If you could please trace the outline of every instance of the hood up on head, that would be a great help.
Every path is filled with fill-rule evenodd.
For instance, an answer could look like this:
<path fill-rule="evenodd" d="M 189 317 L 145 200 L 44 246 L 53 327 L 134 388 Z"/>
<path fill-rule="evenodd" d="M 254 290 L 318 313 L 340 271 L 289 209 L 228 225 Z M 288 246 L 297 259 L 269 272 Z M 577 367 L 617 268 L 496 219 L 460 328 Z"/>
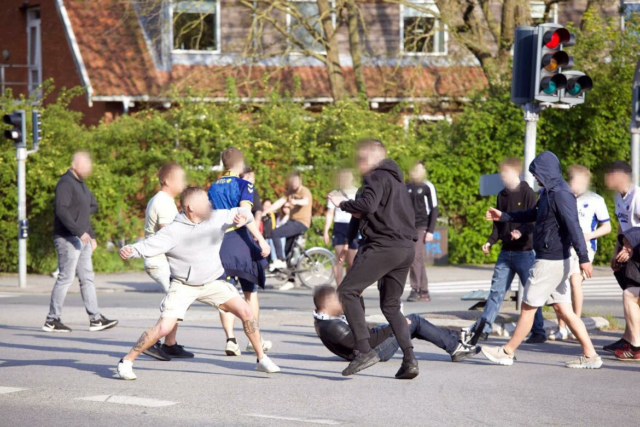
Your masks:
<path fill-rule="evenodd" d="M 404 175 L 397 163 L 392 160 L 388 159 L 384 159 L 372 170 L 375 171 L 380 170 L 389 172 L 396 180 L 400 182 L 404 182 Z"/>
<path fill-rule="evenodd" d="M 532 162 L 529 167 L 529 170 L 532 174 L 546 189 L 550 189 L 557 185 L 558 183 L 563 181 L 562 173 L 559 161 L 555 154 L 549 151 L 545 151 L 538 155 Z"/>
<path fill-rule="evenodd" d="M 622 236 L 626 237 L 629 242 L 634 250 L 640 243 L 640 228 L 633 227 L 628 230 L 618 235 L 618 241 L 620 245 L 623 245 L 623 241 Z"/>

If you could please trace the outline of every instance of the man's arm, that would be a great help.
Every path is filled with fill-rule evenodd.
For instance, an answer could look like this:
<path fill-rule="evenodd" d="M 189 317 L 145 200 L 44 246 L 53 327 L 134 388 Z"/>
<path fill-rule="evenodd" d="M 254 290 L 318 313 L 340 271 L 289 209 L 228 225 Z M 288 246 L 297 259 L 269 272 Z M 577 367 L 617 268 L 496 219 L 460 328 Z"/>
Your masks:
<path fill-rule="evenodd" d="M 252 235 L 257 242 L 261 249 L 261 256 L 265 257 L 269 256 L 271 249 L 269 244 L 267 243 L 259 229 L 256 221 L 254 220 L 247 223 L 246 226 L 247 229 Z"/>
<path fill-rule="evenodd" d="M 356 213 L 367 214 L 374 213 L 377 209 L 384 193 L 384 182 L 374 175 L 371 175 L 364 180 L 364 184 L 362 188 L 359 197 L 355 200 L 348 200 L 340 202 L 340 208 L 345 211 L 351 213 Z"/>
<path fill-rule="evenodd" d="M 173 236 L 171 223 L 169 224 L 150 237 L 137 243 L 123 247 L 120 252 L 120 256 L 124 259 L 131 258 L 147 258 L 167 253 L 178 244 L 177 240 Z"/>
<path fill-rule="evenodd" d="M 524 211 L 512 212 L 502 212 L 502 215 L 499 220 L 501 222 L 509 222 L 524 223 L 535 222 L 537 218 L 537 208 L 532 208 L 534 209 L 529 209 Z"/>
<path fill-rule="evenodd" d="M 325 214 L 325 222 L 323 235 L 324 243 L 329 246 L 330 240 L 329 231 L 331 227 L 333 221 L 335 210 L 335 208 L 331 207 L 327 207 Z M 330 205 L 333 206 L 333 204 Z"/>
<path fill-rule="evenodd" d="M 284 206 L 287 202 L 287 198 L 283 197 L 274 202 L 270 208 L 263 211 L 261 215 L 268 215 L 268 214 L 276 212 Z"/>
<path fill-rule="evenodd" d="M 427 200 L 429 211 L 429 218 L 427 232 L 432 234 L 435 230 L 436 224 L 439 213 L 437 200 L 437 196 L 435 186 L 431 182 L 427 182 L 426 185 L 430 191 Z"/>
<path fill-rule="evenodd" d="M 554 201 L 555 205 L 555 215 L 559 223 L 567 229 L 574 248 L 579 258 L 580 265 L 590 263 L 585 238 L 579 223 L 576 200 L 573 195 L 565 191 L 559 191 L 555 193 Z"/>
<path fill-rule="evenodd" d="M 90 214 L 94 214 L 97 213 L 98 209 L 98 204 L 96 199 L 92 192 L 90 192 L 90 196 L 91 200 L 90 205 Z"/>
<path fill-rule="evenodd" d="M 69 211 L 73 197 L 73 192 L 71 184 L 67 182 L 60 182 L 56 188 L 55 193 L 55 213 L 57 217 L 68 230 L 75 236 L 80 237 L 89 230 L 80 228 L 72 216 Z"/>

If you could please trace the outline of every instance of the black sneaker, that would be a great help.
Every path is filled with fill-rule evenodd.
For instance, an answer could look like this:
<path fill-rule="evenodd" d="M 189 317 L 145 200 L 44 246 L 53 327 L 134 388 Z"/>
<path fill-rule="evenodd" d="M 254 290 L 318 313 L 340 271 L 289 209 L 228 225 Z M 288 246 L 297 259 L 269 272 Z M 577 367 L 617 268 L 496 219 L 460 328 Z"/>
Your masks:
<path fill-rule="evenodd" d="M 409 302 L 417 302 L 420 296 L 418 292 L 412 289 L 406 301 Z"/>
<path fill-rule="evenodd" d="M 357 353 L 353 360 L 349 363 L 348 367 L 343 370 L 342 373 L 343 376 L 349 376 L 357 373 L 361 371 L 374 365 L 380 361 L 378 354 L 372 349 L 365 353 Z"/>
<path fill-rule="evenodd" d="M 626 343 L 626 340 L 622 339 L 619 340 L 606 346 L 603 346 L 603 350 L 607 352 L 614 353 L 615 353 L 616 350 L 621 349 L 623 348 Z"/>
<path fill-rule="evenodd" d="M 68 333 L 72 331 L 71 328 L 70 328 L 63 324 L 60 320 L 56 319 L 52 320 L 47 320 L 42 328 L 42 330 L 46 332 L 63 333 Z"/>
<path fill-rule="evenodd" d="M 526 343 L 531 344 L 539 344 L 543 343 L 547 341 L 547 337 L 546 334 L 536 333 L 532 333 L 528 339 L 527 338 Z"/>
<path fill-rule="evenodd" d="M 419 375 L 419 369 L 417 359 L 413 359 L 409 361 L 403 361 L 401 366 L 399 370 L 394 377 L 397 379 L 413 379 Z"/>
<path fill-rule="evenodd" d="M 162 347 L 162 351 L 172 358 L 193 358 L 195 354 L 184 350 L 184 346 L 176 344 L 172 346 L 169 346 L 163 343 Z"/>
<path fill-rule="evenodd" d="M 90 321 L 89 331 L 100 331 L 112 328 L 118 324 L 118 320 L 110 320 L 101 315 L 99 319 Z"/>
<path fill-rule="evenodd" d="M 456 348 L 450 355 L 453 362 L 459 362 L 473 356 L 477 355 L 480 351 L 480 347 L 476 346 L 472 346 L 462 343 L 464 342 L 460 342 Z"/>
<path fill-rule="evenodd" d="M 154 344 L 155 345 L 142 352 L 146 355 L 154 358 L 161 361 L 170 361 L 171 357 L 162 349 L 162 345 L 160 341 L 159 341 Z"/>

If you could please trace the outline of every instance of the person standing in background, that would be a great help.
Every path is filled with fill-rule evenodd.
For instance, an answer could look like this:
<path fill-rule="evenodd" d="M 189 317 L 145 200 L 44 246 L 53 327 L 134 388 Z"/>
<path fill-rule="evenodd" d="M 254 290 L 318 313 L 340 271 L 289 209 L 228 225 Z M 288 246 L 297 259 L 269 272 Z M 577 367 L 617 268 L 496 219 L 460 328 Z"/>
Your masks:
<path fill-rule="evenodd" d="M 426 249 L 426 243 L 433 241 L 436 222 L 438 215 L 438 208 L 436 192 L 434 185 L 430 182 L 426 180 L 426 170 L 424 162 L 418 160 L 410 172 L 410 180 L 407 186 L 411 199 L 415 213 L 417 234 L 418 238 L 415 244 L 415 257 L 410 272 L 411 292 L 406 302 L 414 302 L 418 301 L 429 302 L 431 299 L 429 294 L 427 273 L 425 265 L 427 256 Z"/>
<path fill-rule="evenodd" d="M 164 165 L 159 169 L 157 175 L 162 188 L 148 202 L 145 214 L 145 239 L 153 236 L 161 229 L 171 223 L 179 213 L 174 198 L 179 196 L 186 186 L 185 172 L 181 166 L 173 161 Z M 177 345 L 176 338 L 178 326 L 177 323 L 173 330 L 167 335 L 163 344 L 159 341 L 151 347 L 142 353 L 162 361 L 168 361 L 174 358 L 193 358 L 194 354 L 184 350 L 183 346 Z M 165 293 L 169 291 L 171 276 L 169 264 L 165 255 L 162 254 L 144 259 L 144 268 L 148 275 L 162 287 Z"/>
<path fill-rule="evenodd" d="M 101 331 L 116 326 L 119 321 L 106 319 L 99 311 L 94 282 L 94 274 L 92 262 L 92 254 L 97 245 L 94 231 L 91 224 L 90 216 L 98 211 L 98 203 L 84 181 L 92 173 L 92 159 L 87 151 L 78 151 L 73 156 L 71 168 L 61 177 L 56 186 L 55 197 L 54 243 L 58 256 L 59 274 L 52 290 L 49 313 L 42 329 L 46 332 L 71 332 L 71 329 L 61 322 L 62 309 L 66 295 L 76 276 L 79 278 L 81 294 L 90 321 L 89 331 Z"/>
<path fill-rule="evenodd" d="M 347 265 L 347 272 L 350 270 L 356 255 L 358 247 L 358 239 L 356 238 L 350 240 L 347 238 L 351 214 L 348 213 L 337 207 L 329 200 L 325 214 L 324 241 L 326 245 L 332 244 L 335 249 L 336 257 L 338 261 L 334 267 L 334 274 L 337 286 L 339 286 L 342 280 L 343 274 L 343 265 L 341 260 L 345 258 Z M 337 176 L 337 191 L 351 200 L 355 200 L 356 194 L 358 189 L 353 185 L 354 178 L 353 173 L 350 169 L 343 169 L 338 171 Z M 333 235 L 330 239 L 329 232 L 333 221 L 334 224 L 333 229 Z"/>

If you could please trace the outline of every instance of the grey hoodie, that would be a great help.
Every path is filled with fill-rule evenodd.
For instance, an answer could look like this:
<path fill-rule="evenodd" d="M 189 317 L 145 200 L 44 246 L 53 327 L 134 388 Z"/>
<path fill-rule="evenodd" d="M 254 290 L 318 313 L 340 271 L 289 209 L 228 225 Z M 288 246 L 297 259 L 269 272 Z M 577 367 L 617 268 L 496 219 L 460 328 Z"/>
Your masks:
<path fill-rule="evenodd" d="M 248 209 L 240 208 L 234 208 L 229 210 L 214 210 L 211 218 L 198 224 L 191 222 L 184 213 L 178 214 L 172 223 L 160 229 L 157 233 L 141 242 L 131 245 L 135 250 L 133 258 L 141 257 L 146 258 L 165 254 L 169 263 L 172 280 L 176 280 L 188 285 L 200 286 L 220 278 L 225 273 L 220 258 L 220 249 L 225 232 L 229 228 L 234 226 L 233 219 L 240 212 L 245 214 L 248 222 L 253 222 L 253 216 Z"/>

